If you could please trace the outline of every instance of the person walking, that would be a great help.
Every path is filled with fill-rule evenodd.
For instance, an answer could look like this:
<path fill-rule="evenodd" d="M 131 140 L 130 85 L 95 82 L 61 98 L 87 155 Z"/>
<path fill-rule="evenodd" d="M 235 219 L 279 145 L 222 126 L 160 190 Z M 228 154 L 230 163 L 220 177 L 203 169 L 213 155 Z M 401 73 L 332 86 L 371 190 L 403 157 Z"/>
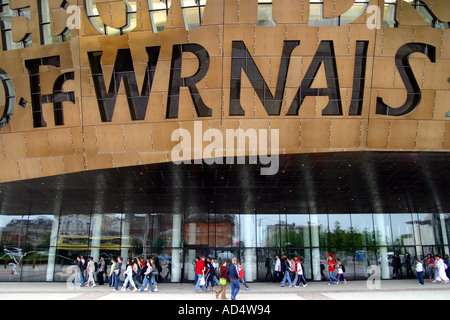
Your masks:
<path fill-rule="evenodd" d="M 295 287 L 298 288 L 301 281 L 303 283 L 303 287 L 307 287 L 308 285 L 306 282 L 306 281 L 303 274 L 303 268 L 300 260 L 298 258 L 296 261 L 296 265 L 297 281 Z"/>
<path fill-rule="evenodd" d="M 292 288 L 292 283 L 290 273 L 291 269 L 290 267 L 290 263 L 288 258 L 286 258 L 283 263 L 282 266 L 282 272 L 284 275 L 282 282 L 281 287 L 284 287 L 287 279 L 290 288 L 291 286 Z"/>
<path fill-rule="evenodd" d="M 104 257 L 100 257 L 100 259 L 98 263 L 98 274 L 97 272 L 98 284 L 100 285 L 104 285 L 104 274 L 106 274 L 106 261 L 105 263 Z"/>
<path fill-rule="evenodd" d="M 121 291 L 126 291 L 127 285 L 130 284 L 134 288 L 133 292 L 135 292 L 138 290 L 135 283 L 133 279 L 133 266 L 134 264 L 131 258 L 130 257 L 127 261 L 127 265 L 126 270 L 124 273 L 124 274 L 126 277 L 122 287 Z"/>
<path fill-rule="evenodd" d="M 206 265 L 205 280 L 207 288 L 207 290 L 210 290 L 210 286 L 212 289 L 214 293 L 215 291 L 215 284 L 214 280 L 215 272 L 214 266 L 210 257 L 209 256 L 206 260 Z"/>
<path fill-rule="evenodd" d="M 92 281 L 92 287 L 94 287 L 96 286 L 94 278 L 95 268 L 95 264 L 92 257 L 89 257 L 87 266 L 86 271 L 87 269 L 88 279 L 87 284 L 88 288 L 90 284 Z"/>
<path fill-rule="evenodd" d="M 117 262 L 114 269 L 114 273 L 115 289 L 113 290 L 117 291 L 118 289 L 119 283 L 122 287 L 123 285 L 124 284 L 120 282 L 120 277 L 122 265 L 123 259 L 122 257 L 118 257 Z"/>
<path fill-rule="evenodd" d="M 346 281 L 344 274 L 345 270 L 345 266 L 341 263 L 339 258 L 336 258 L 336 262 L 338 274 L 337 278 L 339 282 L 343 280 L 345 285 L 347 283 L 347 279 Z"/>
<path fill-rule="evenodd" d="M 429 269 L 429 282 L 435 281 L 435 261 L 432 255 L 433 254 L 428 254 L 426 258 L 426 262 Z"/>
<path fill-rule="evenodd" d="M 450 265 L 450 259 L 448 254 L 445 254 L 444 257 L 444 262 L 447 267 L 446 269 L 446 273 L 447 277 L 449 277 L 450 279 L 450 268 L 448 268 Z"/>
<path fill-rule="evenodd" d="M 221 298 L 222 300 L 226 300 L 226 290 L 228 279 L 227 267 L 226 269 L 227 262 L 224 259 L 221 263 L 221 266 L 219 271 L 220 273 L 220 281 L 219 279 L 220 284 L 220 288 L 216 293 L 216 299 L 218 299 L 220 294 L 222 293 L 222 297 Z"/>
<path fill-rule="evenodd" d="M 230 267 L 229 274 L 229 278 L 231 285 L 232 290 L 231 293 L 231 298 L 232 300 L 236 300 L 237 295 L 240 289 L 239 274 L 239 272 L 237 264 L 237 259 L 233 257 L 232 261 L 232 265 Z"/>
<path fill-rule="evenodd" d="M 446 266 L 440 256 L 441 255 L 436 254 L 435 257 L 435 268 L 437 268 L 437 274 L 436 281 L 438 282 L 442 282 L 442 284 L 447 284 L 449 281 L 449 279 L 446 274 L 445 269 L 446 271 Z"/>
<path fill-rule="evenodd" d="M 214 273 L 213 280 L 216 285 L 220 286 L 220 282 L 218 278 L 218 274 L 220 277 L 220 267 L 217 261 L 217 259 L 213 258 L 212 260 L 212 264 L 214 269 Z"/>
<path fill-rule="evenodd" d="M 113 256 L 111 268 L 109 272 L 109 287 L 114 287 L 115 285 L 115 276 L 114 278 L 115 273 L 114 271 L 117 263 L 117 259 L 114 257 Z"/>
<path fill-rule="evenodd" d="M 281 282 L 281 276 L 282 268 L 281 261 L 278 255 L 277 254 L 275 258 L 276 262 L 273 264 L 275 265 L 274 269 L 275 275 L 274 279 L 275 283 Z"/>
<path fill-rule="evenodd" d="M 329 285 L 332 285 L 334 280 L 337 283 L 335 284 L 339 284 L 339 280 L 335 277 L 334 276 L 335 267 L 335 263 L 331 255 L 329 255 L 327 262 L 328 266 L 329 278 Z"/>
<path fill-rule="evenodd" d="M 146 291 L 148 291 L 148 287 L 150 287 L 150 291 L 153 292 L 154 292 L 154 286 L 151 280 L 152 280 L 152 274 L 153 270 L 150 258 L 148 258 L 146 264 L 142 286 L 140 290 L 141 292 Z"/>
<path fill-rule="evenodd" d="M 73 281 L 73 285 L 76 286 L 76 282 L 80 282 L 80 287 L 84 287 L 85 286 L 85 282 L 84 280 L 82 263 L 81 258 L 80 256 L 77 256 L 76 261 L 77 271 L 75 279 Z"/>
<path fill-rule="evenodd" d="M 419 259 L 417 257 L 416 259 L 416 275 L 420 285 L 424 285 L 424 281 L 423 277 L 424 271 L 423 265 Z"/>
<path fill-rule="evenodd" d="M 273 278 L 272 272 L 271 269 L 271 262 L 269 257 L 267 257 L 265 261 L 265 265 L 266 271 L 265 281 L 267 281 L 267 279 L 269 276 L 272 280 Z"/>
<path fill-rule="evenodd" d="M 246 289 L 244 290 L 249 291 L 250 289 L 250 288 L 246 283 L 244 277 L 244 271 L 241 265 L 241 263 L 239 260 L 238 264 L 239 278 L 239 282 L 243 284 L 244 285 Z"/>
<path fill-rule="evenodd" d="M 150 259 L 150 263 L 152 267 L 152 271 L 151 276 L 152 274 L 150 281 L 154 288 L 155 293 L 156 292 L 158 291 L 157 280 L 156 280 L 159 274 L 156 264 L 154 259 Z"/>
<path fill-rule="evenodd" d="M 134 267 L 136 274 L 136 281 L 140 284 L 142 285 L 143 281 L 142 273 L 144 265 L 142 260 L 138 257 L 137 256 L 135 260 L 136 262 L 136 267 Z"/>
<path fill-rule="evenodd" d="M 195 292 L 198 292 L 199 285 L 202 288 L 203 292 L 207 290 L 206 289 L 205 284 L 206 284 L 205 279 L 205 257 L 203 256 L 201 256 L 199 260 L 196 264 L 195 269 L 197 280 L 195 288 Z"/>

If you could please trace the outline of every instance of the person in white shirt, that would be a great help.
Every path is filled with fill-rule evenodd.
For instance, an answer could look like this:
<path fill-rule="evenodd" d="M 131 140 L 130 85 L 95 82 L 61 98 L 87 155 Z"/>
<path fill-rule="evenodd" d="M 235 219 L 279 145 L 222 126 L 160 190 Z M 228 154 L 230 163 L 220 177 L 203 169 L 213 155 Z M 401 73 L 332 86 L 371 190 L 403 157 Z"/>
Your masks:
<path fill-rule="evenodd" d="M 121 291 L 126 291 L 126 289 L 129 282 L 134 289 L 133 292 L 135 292 L 138 290 L 133 280 L 133 263 L 132 259 L 129 258 L 127 262 L 127 267 L 125 272 L 124 273 L 124 274 L 126 277 L 122 288 Z"/>
<path fill-rule="evenodd" d="M 281 272 L 282 270 L 281 265 L 281 261 L 278 255 L 276 255 L 275 270 L 274 268 L 275 274 L 275 283 L 280 282 L 281 282 Z"/>
<path fill-rule="evenodd" d="M 303 282 L 303 287 L 307 287 L 308 285 L 303 275 L 303 270 L 302 265 L 299 259 L 298 260 L 297 258 L 296 263 L 297 281 L 295 285 L 296 288 L 298 288 L 301 280 L 302 284 Z"/>
<path fill-rule="evenodd" d="M 338 274 L 337 278 L 340 282 L 341 281 L 343 280 L 345 285 L 347 282 L 347 281 L 344 276 L 344 268 L 339 258 L 336 258 L 336 263 Z"/>
<path fill-rule="evenodd" d="M 420 285 L 424 285 L 423 273 L 424 273 L 423 265 L 419 259 L 417 257 L 416 260 L 416 275 Z"/>
<path fill-rule="evenodd" d="M 449 282 L 449 279 L 446 274 L 445 270 L 445 266 L 443 261 L 439 255 L 435 255 L 435 263 L 437 270 L 437 274 L 436 281 L 445 284 Z"/>
<path fill-rule="evenodd" d="M 93 262 L 93 258 L 91 257 L 89 257 L 89 261 L 87 265 L 87 269 L 88 277 L 87 285 L 89 288 L 89 285 L 92 281 L 92 285 L 93 287 L 96 286 L 94 278 L 95 267 L 95 263 Z"/>

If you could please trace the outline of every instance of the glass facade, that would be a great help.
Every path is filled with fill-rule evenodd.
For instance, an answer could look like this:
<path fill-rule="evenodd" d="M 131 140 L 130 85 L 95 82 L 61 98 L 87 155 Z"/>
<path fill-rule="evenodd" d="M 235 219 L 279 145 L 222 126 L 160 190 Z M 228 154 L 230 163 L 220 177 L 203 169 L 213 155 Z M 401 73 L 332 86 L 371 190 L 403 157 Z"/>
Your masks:
<path fill-rule="evenodd" d="M 1 262 L 0 281 L 65 281 L 69 276 L 68 267 L 74 264 L 77 255 L 92 256 L 96 262 L 103 256 L 108 263 L 113 256 L 132 257 L 154 257 L 160 266 L 160 275 L 164 282 L 184 282 L 194 280 L 194 258 L 201 255 L 215 257 L 219 260 L 237 258 L 242 262 L 247 281 L 273 281 L 274 255 L 298 255 L 303 262 L 306 278 L 312 280 L 324 280 L 324 268 L 328 254 L 338 257 L 345 266 L 347 279 L 366 279 L 368 266 L 379 265 L 382 279 L 390 279 L 393 274 L 391 259 L 395 253 L 402 259 L 402 278 L 412 275 L 413 257 L 423 258 L 429 253 L 449 254 L 448 235 L 450 228 L 450 214 L 399 213 L 387 214 L 326 214 L 292 213 L 288 210 L 279 213 L 269 214 L 234 214 L 214 212 L 204 213 L 190 213 L 83 214 L 48 215 L 44 214 L 22 215 L 0 215 L 0 234 L 1 238 L 0 255 Z"/>

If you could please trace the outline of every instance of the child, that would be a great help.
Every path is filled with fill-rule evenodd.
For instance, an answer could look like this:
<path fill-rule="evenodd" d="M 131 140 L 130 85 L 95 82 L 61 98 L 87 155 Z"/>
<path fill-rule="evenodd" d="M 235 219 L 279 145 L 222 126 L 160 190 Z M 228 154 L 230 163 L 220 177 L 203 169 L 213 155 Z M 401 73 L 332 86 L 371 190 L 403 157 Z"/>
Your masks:
<path fill-rule="evenodd" d="M 339 258 L 336 259 L 338 270 L 338 274 L 337 279 L 340 281 L 344 280 L 344 284 L 348 283 L 344 276 L 344 272 L 345 268 L 341 263 Z"/>
<path fill-rule="evenodd" d="M 424 273 L 423 265 L 419 259 L 417 258 L 415 259 L 416 263 L 416 272 L 417 278 L 419 282 L 420 285 L 424 285 L 423 273 Z"/>
<path fill-rule="evenodd" d="M 244 279 L 244 273 L 243 269 L 241 265 L 241 264 L 240 260 L 238 263 L 239 277 L 239 282 L 243 284 L 246 288 L 245 290 L 247 291 L 251 289 L 249 287 L 246 283 Z"/>
<path fill-rule="evenodd" d="M 307 287 L 308 285 L 305 280 L 303 275 L 303 271 L 301 263 L 299 259 L 297 259 L 296 262 L 296 270 L 298 277 L 297 276 L 297 281 L 295 287 L 298 288 L 301 280 L 302 284 L 303 282 L 303 287 Z"/>

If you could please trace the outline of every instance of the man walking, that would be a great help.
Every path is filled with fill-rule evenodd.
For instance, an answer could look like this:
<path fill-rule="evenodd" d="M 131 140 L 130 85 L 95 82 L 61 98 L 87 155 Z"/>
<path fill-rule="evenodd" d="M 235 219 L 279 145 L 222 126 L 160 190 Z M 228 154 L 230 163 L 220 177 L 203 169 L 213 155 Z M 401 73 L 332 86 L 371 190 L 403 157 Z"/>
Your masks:
<path fill-rule="evenodd" d="M 275 259 L 276 259 L 274 271 L 275 271 L 275 283 L 280 282 L 281 282 L 281 273 L 282 269 L 281 265 L 281 261 L 278 255 L 276 255 Z"/>
<path fill-rule="evenodd" d="M 327 263 L 328 263 L 329 279 L 330 282 L 329 285 L 332 285 L 334 280 L 335 282 L 336 280 L 336 284 L 339 284 L 339 280 L 335 277 L 334 276 L 335 267 L 335 263 L 331 255 L 329 255 Z"/>
<path fill-rule="evenodd" d="M 240 289 L 239 274 L 239 272 L 237 264 L 237 259 L 233 257 L 232 261 L 232 265 L 230 266 L 229 273 L 229 278 L 231 285 L 232 290 L 231 293 L 231 299 L 236 301 L 236 297 Z"/>
<path fill-rule="evenodd" d="M 198 288 L 199 286 L 203 288 L 202 289 L 204 292 L 206 290 L 205 267 L 205 257 L 203 256 L 201 256 L 200 260 L 196 263 L 195 267 L 195 271 L 197 279 L 195 290 L 195 292 L 198 292 Z"/>

